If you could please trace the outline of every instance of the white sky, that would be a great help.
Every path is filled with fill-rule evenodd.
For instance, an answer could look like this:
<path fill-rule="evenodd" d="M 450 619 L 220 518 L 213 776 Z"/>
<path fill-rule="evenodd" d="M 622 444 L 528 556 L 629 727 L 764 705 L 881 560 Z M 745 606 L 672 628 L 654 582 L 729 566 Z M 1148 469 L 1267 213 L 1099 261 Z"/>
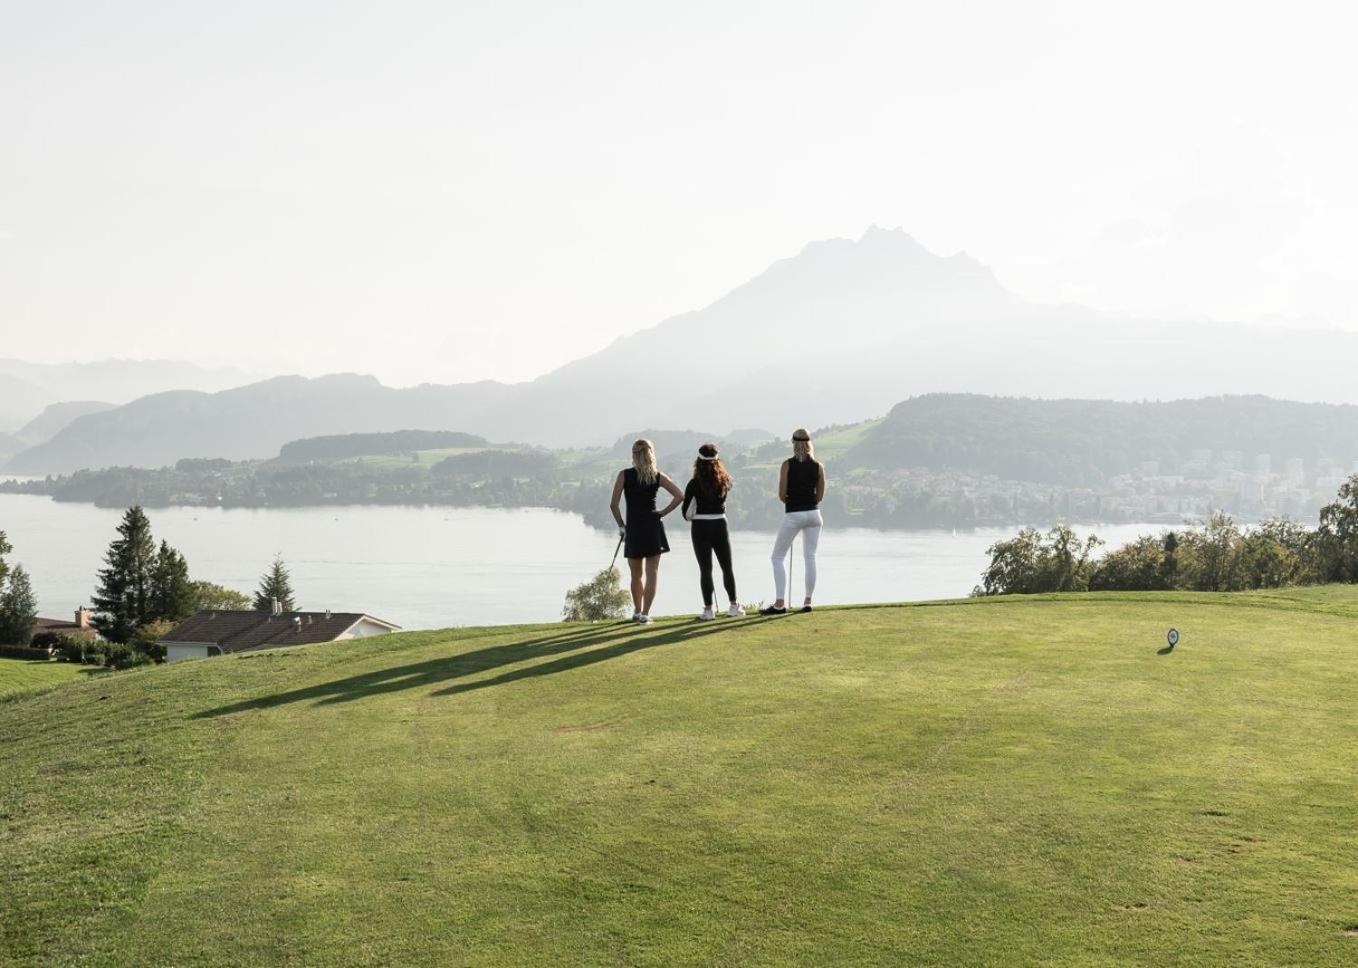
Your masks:
<path fill-rule="evenodd" d="M 1317 314 L 1336 325 L 1358 326 L 1358 178 L 1358 60 L 1352 52 L 1355 23 L 1346 3 L 836 2 L 281 2 L 183 3 L 0 0 L 0 355 L 50 361 L 140 355 L 242 365 L 255 372 L 371 371 L 389 383 L 529 378 L 666 316 L 700 307 L 810 240 L 900 225 L 941 254 L 963 249 L 993 266 L 1005 285 L 1035 300 L 1075 300 L 1103 308 L 1246 319 Z"/>

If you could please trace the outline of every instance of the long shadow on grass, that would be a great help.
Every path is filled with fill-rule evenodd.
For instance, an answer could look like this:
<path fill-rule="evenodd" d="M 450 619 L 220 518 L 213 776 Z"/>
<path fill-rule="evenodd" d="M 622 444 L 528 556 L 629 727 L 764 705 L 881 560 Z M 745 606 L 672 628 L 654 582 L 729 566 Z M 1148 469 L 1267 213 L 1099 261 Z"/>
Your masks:
<path fill-rule="evenodd" d="M 649 636 L 626 638 L 604 647 L 582 652 L 577 651 L 565 657 L 549 662 L 540 663 L 500 674 L 491 678 L 456 684 L 434 691 L 433 696 L 453 695 L 529 679 L 556 674 L 605 661 L 645 649 L 688 641 L 707 636 L 763 623 L 769 619 L 758 619 L 744 622 L 740 625 L 705 623 L 701 625 L 686 625 Z"/>
<path fill-rule="evenodd" d="M 191 718 L 210 718 L 311 700 L 320 705 L 348 702 L 370 696 L 438 685 L 516 663 L 568 653 L 579 653 L 569 658 L 534 666 L 517 674 L 506 674 L 473 684 L 478 688 L 528 677 L 559 672 L 652 647 L 677 643 L 701 636 L 758 625 L 766 620 L 748 619 L 739 623 L 696 623 L 639 628 L 629 622 L 601 627 L 589 626 L 547 636 L 522 639 L 451 656 L 379 670 L 201 711 Z M 447 695 L 466 690 L 454 687 L 437 690 L 433 695 Z"/>

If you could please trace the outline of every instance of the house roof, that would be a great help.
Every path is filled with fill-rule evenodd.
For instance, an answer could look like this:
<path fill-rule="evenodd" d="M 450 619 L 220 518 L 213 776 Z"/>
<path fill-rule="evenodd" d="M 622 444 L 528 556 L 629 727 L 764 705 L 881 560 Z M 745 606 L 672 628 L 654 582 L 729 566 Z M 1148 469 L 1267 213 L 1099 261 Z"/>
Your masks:
<path fill-rule="evenodd" d="M 33 629 L 35 633 L 47 632 L 52 633 L 72 633 L 88 635 L 95 635 L 98 631 L 92 626 L 88 625 L 82 626 L 71 620 L 38 617 L 34 620 Z"/>
<path fill-rule="evenodd" d="M 286 612 L 275 614 L 259 611 L 202 610 L 182 622 L 159 640 L 164 643 L 215 644 L 225 653 L 335 641 L 360 621 L 367 620 L 397 632 L 400 627 L 362 613 L 320 612 Z"/>

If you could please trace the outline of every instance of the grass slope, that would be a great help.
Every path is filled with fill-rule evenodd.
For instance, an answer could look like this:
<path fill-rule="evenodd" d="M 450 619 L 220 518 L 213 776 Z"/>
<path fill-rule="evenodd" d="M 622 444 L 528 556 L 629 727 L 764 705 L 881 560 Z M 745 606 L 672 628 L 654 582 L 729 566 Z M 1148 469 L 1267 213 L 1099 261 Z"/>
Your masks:
<path fill-rule="evenodd" d="M 0 704 L 0 964 L 600 964 L 1354 963 L 1358 920 L 1357 595 L 1349 588 L 1287 595 L 1094 596 L 833 610 L 779 619 L 627 626 L 543 626 L 423 633 L 138 670 Z M 1170 624 L 1184 632 L 1176 652 L 1157 655 Z"/>
<path fill-rule="evenodd" d="M 488 447 L 458 447 L 422 450 L 402 455 L 370 455 L 354 458 L 354 462 L 387 468 L 401 468 L 413 466 L 432 467 L 448 457 L 481 452 L 494 448 Z"/>
<path fill-rule="evenodd" d="M 0 700 L 34 690 L 40 690 L 98 673 L 91 668 L 65 663 L 23 660 L 0 657 Z"/>

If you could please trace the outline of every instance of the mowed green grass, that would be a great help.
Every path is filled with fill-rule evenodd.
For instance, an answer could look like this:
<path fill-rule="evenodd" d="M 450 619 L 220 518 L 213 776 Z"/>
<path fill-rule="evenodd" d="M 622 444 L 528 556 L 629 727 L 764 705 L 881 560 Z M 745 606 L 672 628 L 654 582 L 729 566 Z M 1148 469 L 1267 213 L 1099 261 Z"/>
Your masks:
<path fill-rule="evenodd" d="M 0 704 L 0 963 L 157 965 L 632 964 L 1354 964 L 1358 955 L 1358 809 L 1358 594 L 1347 588 L 1281 595 L 1082 596 L 818 611 L 810 616 L 654 625 L 560 625 L 422 633 L 131 671 Z M 1173 654 L 1157 655 L 1171 624 L 1184 634 Z"/>
<path fill-rule="evenodd" d="M 0 699 L 35 690 L 39 690 L 81 678 L 89 674 L 91 670 L 86 667 L 65 663 L 34 661 L 0 657 Z"/>

